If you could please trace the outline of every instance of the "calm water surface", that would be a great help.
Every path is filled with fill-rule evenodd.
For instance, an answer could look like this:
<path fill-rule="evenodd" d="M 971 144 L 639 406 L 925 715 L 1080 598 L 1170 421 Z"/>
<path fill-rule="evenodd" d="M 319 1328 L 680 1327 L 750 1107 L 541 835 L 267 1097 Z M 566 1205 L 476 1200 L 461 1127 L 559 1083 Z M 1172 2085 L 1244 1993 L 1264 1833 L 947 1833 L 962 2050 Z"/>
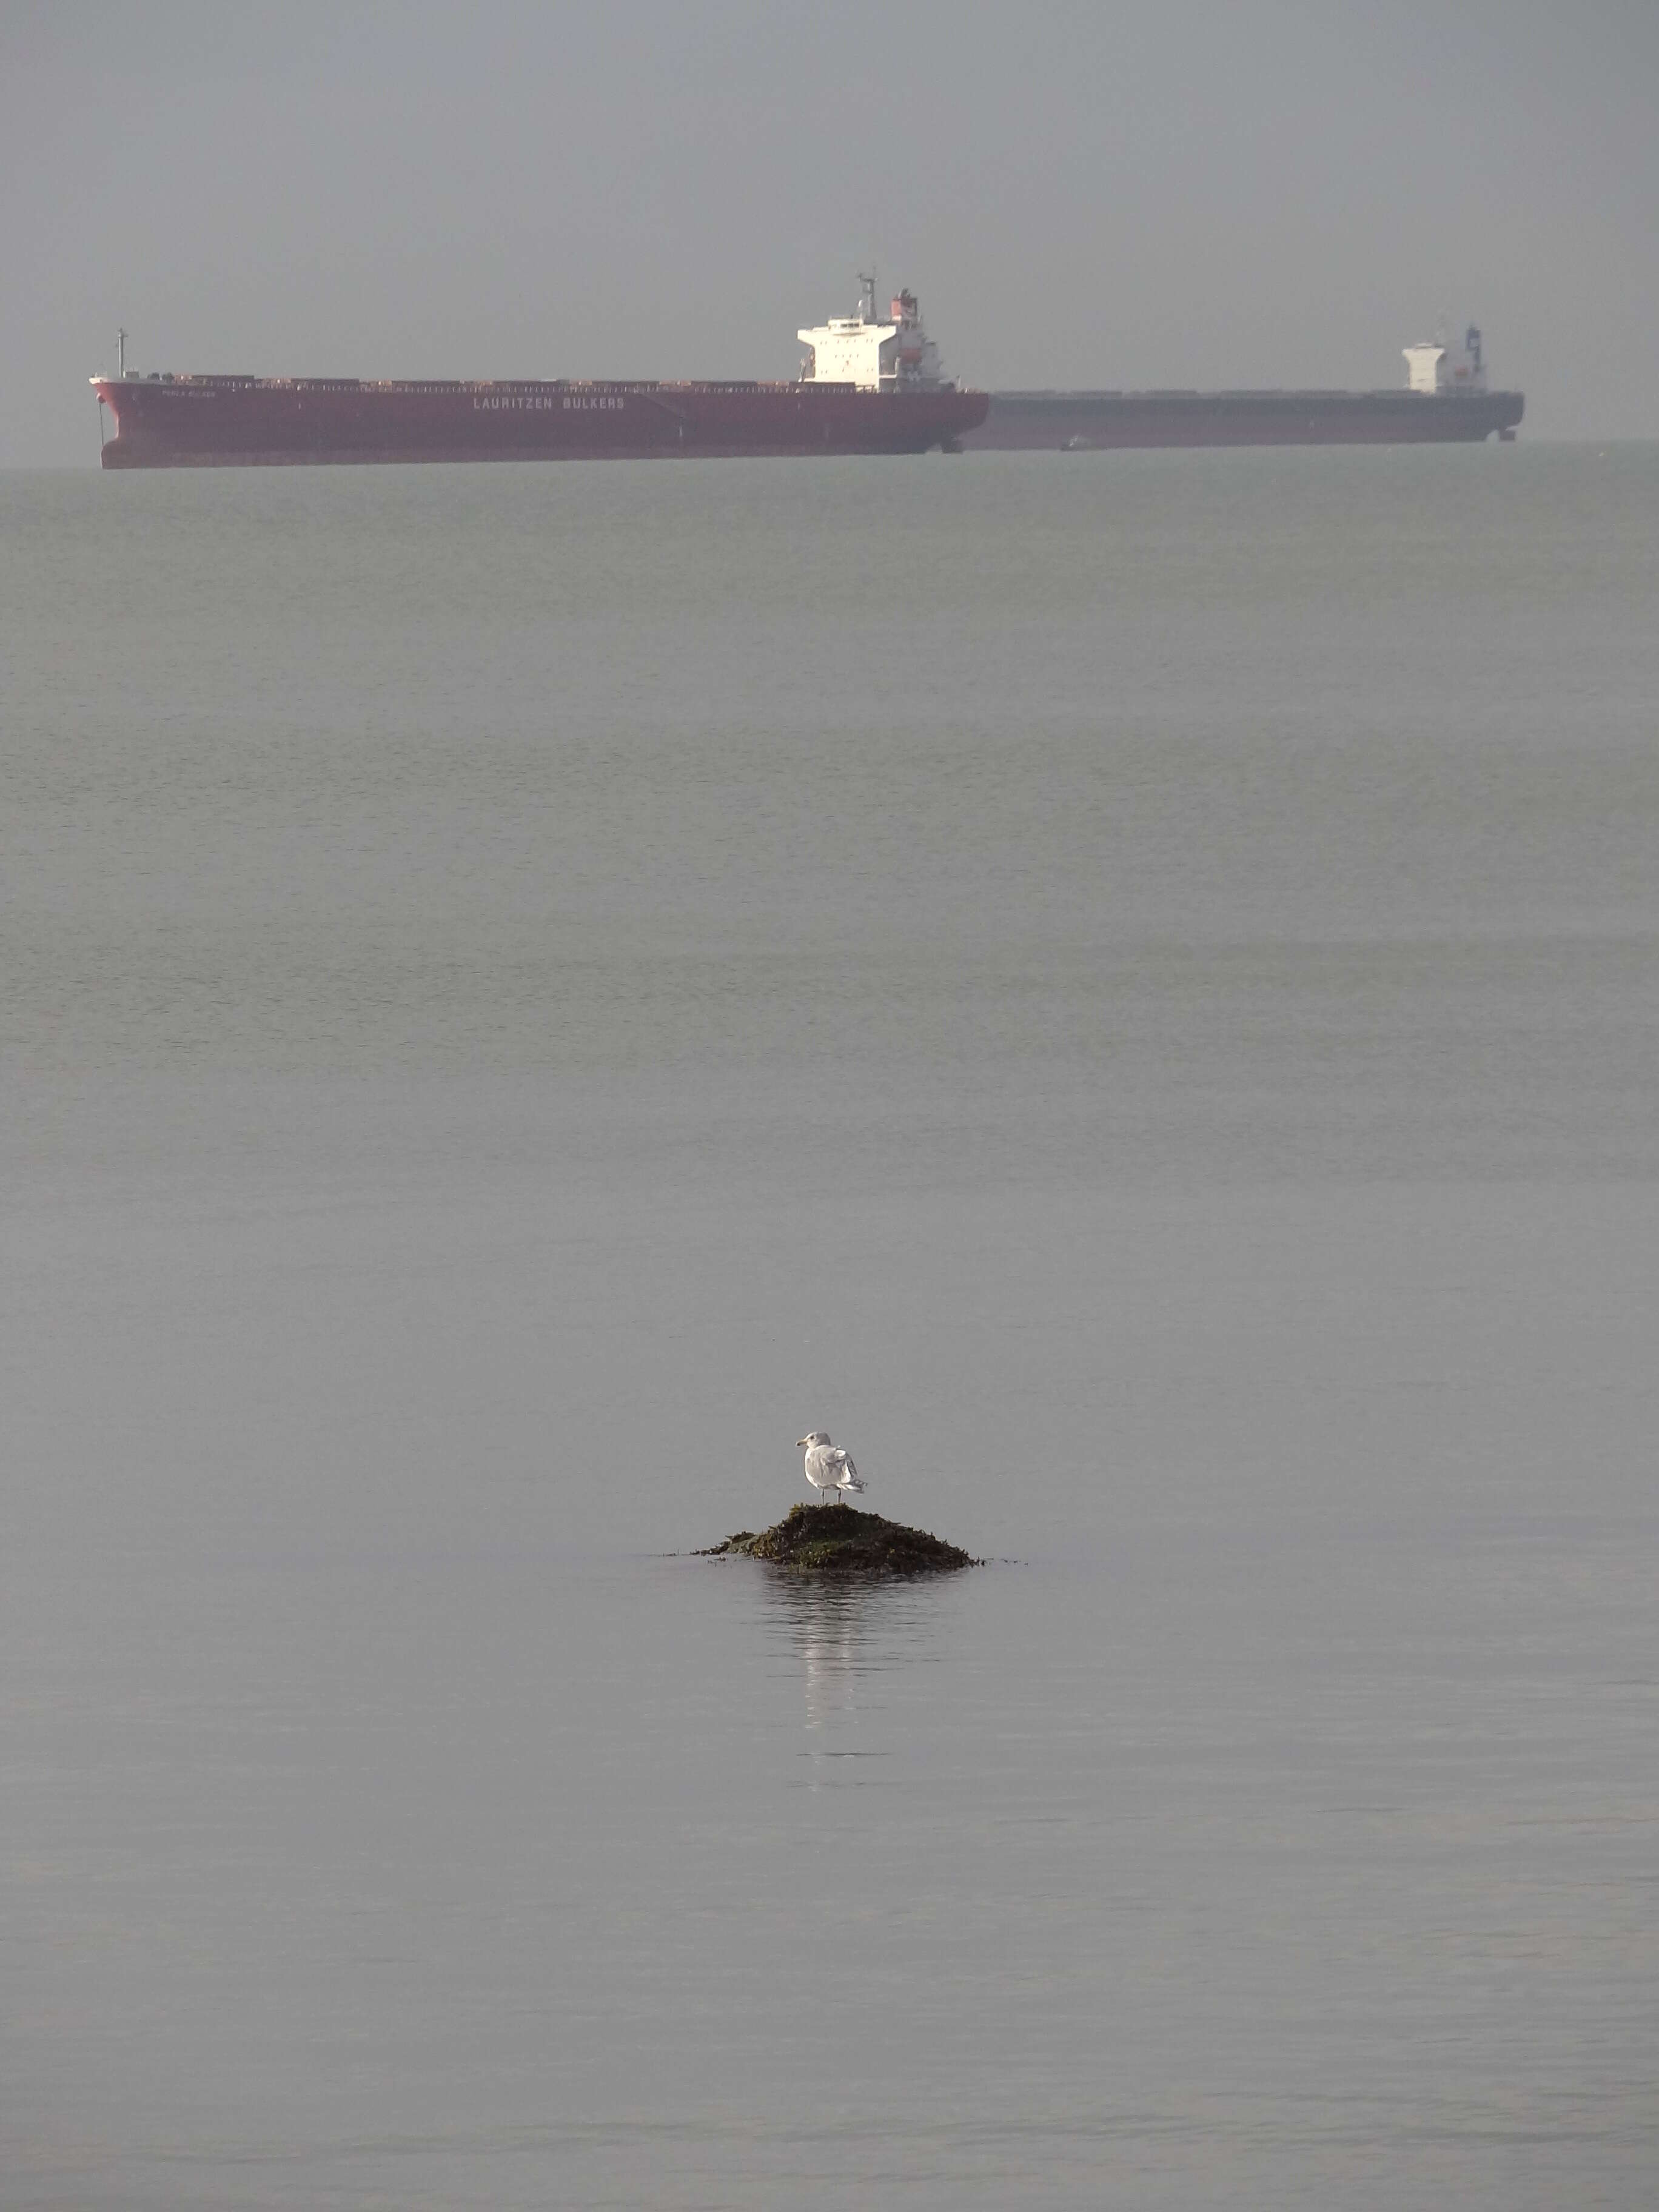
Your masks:
<path fill-rule="evenodd" d="M 1659 2157 L 1656 1408 L 1659 448 L 967 458 L 962 461 L 0 477 L 4 1542 L 0 1547 L 0 2195 L 17 2208 L 827 2208 L 1644 2206 Z M 792 1439 L 817 1424 L 855 1449 L 876 1509 L 940 1530 L 993 1563 L 944 1586 L 821 1594 L 687 1551 L 775 1516 L 802 1487 Z"/>

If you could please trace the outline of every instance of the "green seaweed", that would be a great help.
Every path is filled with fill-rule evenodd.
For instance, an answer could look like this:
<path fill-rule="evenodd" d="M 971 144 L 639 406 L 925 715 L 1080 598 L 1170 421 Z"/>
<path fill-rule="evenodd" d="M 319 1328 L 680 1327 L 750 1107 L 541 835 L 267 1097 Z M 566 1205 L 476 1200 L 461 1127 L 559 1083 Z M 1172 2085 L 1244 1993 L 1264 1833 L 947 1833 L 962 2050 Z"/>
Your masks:
<path fill-rule="evenodd" d="M 699 1555 L 710 1557 L 739 1555 L 755 1558 L 797 1575 L 852 1579 L 908 1577 L 953 1571 L 980 1563 L 965 1552 L 929 1534 L 843 1504 L 832 1506 L 799 1503 L 775 1526 L 758 1534 L 742 1530 Z"/>

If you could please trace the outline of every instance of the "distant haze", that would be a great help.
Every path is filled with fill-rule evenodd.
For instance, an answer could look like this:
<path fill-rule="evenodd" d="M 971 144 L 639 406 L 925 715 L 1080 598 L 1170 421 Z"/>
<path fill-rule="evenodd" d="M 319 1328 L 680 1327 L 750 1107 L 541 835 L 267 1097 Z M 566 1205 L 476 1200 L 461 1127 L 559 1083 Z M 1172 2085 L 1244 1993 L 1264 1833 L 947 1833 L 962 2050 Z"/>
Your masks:
<path fill-rule="evenodd" d="M 1449 0 L 1370 9 L 1294 0 L 1165 0 L 1014 8 L 755 5 L 592 7 L 406 5 L 245 10 L 159 0 L 142 9 L 11 5 L 0 21 L 0 464 L 90 464 L 98 438 L 88 374 L 112 365 L 118 322 L 138 367 L 368 375 L 793 375 L 797 325 L 851 307 L 860 267 L 915 287 L 950 369 L 982 385 L 1378 386 L 1401 380 L 1401 346 L 1446 319 L 1482 325 L 1495 381 L 1528 393 L 1525 437 L 1659 436 L 1658 9 L 1650 0 Z"/>

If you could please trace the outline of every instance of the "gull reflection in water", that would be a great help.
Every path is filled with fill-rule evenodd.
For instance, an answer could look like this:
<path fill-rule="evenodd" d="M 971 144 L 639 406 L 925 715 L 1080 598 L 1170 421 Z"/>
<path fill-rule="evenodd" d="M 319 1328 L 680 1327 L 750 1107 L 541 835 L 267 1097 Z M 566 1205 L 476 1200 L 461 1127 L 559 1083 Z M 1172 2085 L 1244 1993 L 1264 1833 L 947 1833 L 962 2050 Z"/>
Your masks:
<path fill-rule="evenodd" d="M 882 1778 L 865 1765 L 892 1759 L 887 1722 L 898 1673 L 937 1659 L 942 1627 L 950 1608 L 944 1591 L 924 1583 L 898 1583 L 866 1586 L 822 1583 L 777 1572 L 770 1576 L 763 1607 L 769 1647 L 799 1669 L 804 1693 L 806 1743 L 799 1756 L 810 1762 L 805 1785 L 812 1788 L 866 1784 Z"/>

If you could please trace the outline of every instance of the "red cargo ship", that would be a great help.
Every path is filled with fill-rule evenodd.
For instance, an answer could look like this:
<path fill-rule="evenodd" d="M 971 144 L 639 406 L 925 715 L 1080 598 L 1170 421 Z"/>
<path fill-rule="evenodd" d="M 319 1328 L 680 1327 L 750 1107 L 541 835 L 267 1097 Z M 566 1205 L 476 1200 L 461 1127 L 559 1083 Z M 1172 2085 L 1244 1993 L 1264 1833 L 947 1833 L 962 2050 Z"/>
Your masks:
<path fill-rule="evenodd" d="M 877 318 L 873 279 L 865 279 L 858 313 L 797 334 L 810 348 L 797 382 L 519 381 L 487 383 L 140 373 L 125 369 L 124 333 L 117 376 L 90 380 L 117 425 L 101 455 L 104 468 L 623 458 L 904 453 L 957 449 L 962 436 L 985 421 L 988 398 L 944 379 L 912 293 L 895 295 L 888 320 Z"/>

